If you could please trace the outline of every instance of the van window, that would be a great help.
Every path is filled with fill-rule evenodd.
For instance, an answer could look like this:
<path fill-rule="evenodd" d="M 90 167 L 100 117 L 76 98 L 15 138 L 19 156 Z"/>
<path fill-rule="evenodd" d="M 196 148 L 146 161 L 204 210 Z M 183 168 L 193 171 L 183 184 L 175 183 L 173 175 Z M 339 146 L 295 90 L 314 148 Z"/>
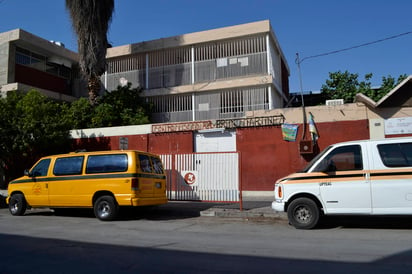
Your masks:
<path fill-rule="evenodd" d="M 153 172 L 152 169 L 150 162 L 150 159 L 148 155 L 140 154 L 139 153 L 140 168 L 142 172 L 146 172 L 151 173 Z"/>
<path fill-rule="evenodd" d="M 77 156 L 76 157 L 72 157 L 60 158 L 56 159 L 53 172 L 55 176 L 66 175 L 76 175 L 81 174 L 84 156 Z"/>
<path fill-rule="evenodd" d="M 103 173 L 118 172 L 122 172 L 127 171 L 128 167 L 128 158 L 126 154 L 112 154 L 110 155 L 93 155 L 89 156 L 87 161 L 86 168 L 86 173 Z"/>
<path fill-rule="evenodd" d="M 152 156 L 151 158 L 153 166 L 155 173 L 159 174 L 163 174 L 164 172 L 163 168 L 162 163 L 159 158 L 155 157 Z"/>
<path fill-rule="evenodd" d="M 361 147 L 358 145 L 351 145 L 347 146 L 338 147 L 331 151 L 317 166 L 314 171 L 341 171 L 358 170 L 362 170 L 363 166 L 361 152 Z"/>
<path fill-rule="evenodd" d="M 32 176 L 36 177 L 39 176 L 47 176 L 48 171 L 51 159 L 44 159 L 40 161 L 31 171 Z"/>
<path fill-rule="evenodd" d="M 396 144 L 381 144 L 377 146 L 381 159 L 385 166 L 390 167 L 408 167 L 412 166 L 412 143 L 398 143 Z"/>

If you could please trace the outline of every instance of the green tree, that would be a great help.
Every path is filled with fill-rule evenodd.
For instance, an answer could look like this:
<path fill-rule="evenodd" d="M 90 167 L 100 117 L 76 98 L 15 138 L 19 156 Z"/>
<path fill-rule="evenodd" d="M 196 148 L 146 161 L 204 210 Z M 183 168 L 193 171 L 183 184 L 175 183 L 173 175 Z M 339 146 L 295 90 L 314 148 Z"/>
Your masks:
<path fill-rule="evenodd" d="M 63 112 L 62 119 L 64 119 L 67 124 L 71 125 L 71 129 L 82 129 L 92 127 L 92 119 L 95 114 L 95 107 L 89 103 L 88 99 L 84 98 L 79 98 L 71 103 L 63 105 Z"/>
<path fill-rule="evenodd" d="M 367 95 L 371 98 L 376 102 L 377 102 L 395 87 L 399 84 L 405 79 L 407 78 L 407 74 L 402 74 L 404 75 L 401 75 L 396 79 L 390 75 L 386 77 L 382 77 L 382 83 L 379 89 L 374 89 L 372 93 L 373 94 Z"/>
<path fill-rule="evenodd" d="M 354 73 L 350 73 L 347 71 L 343 72 L 339 71 L 329 73 L 329 79 L 327 79 L 325 84 L 322 85 L 321 91 L 325 100 L 332 99 L 344 99 L 344 103 L 352 103 L 354 100 L 357 93 L 361 93 L 364 94 L 373 100 L 378 101 L 404 79 L 406 78 L 406 75 L 402 75 L 398 77 L 398 80 L 390 76 L 382 78 L 382 82 L 381 87 L 377 88 L 372 88 L 370 80 L 372 79 L 373 75 L 372 73 L 366 74 L 363 81 L 358 80 L 359 75 Z"/>
<path fill-rule="evenodd" d="M 92 126 L 97 127 L 132 125 L 146 124 L 150 122 L 149 117 L 150 107 L 140 95 L 142 90 L 137 88 L 131 89 L 131 82 L 127 85 L 122 87 L 119 85 L 116 91 L 108 92 L 99 100 L 99 104 L 95 108 L 94 114 L 92 118 Z"/>
<path fill-rule="evenodd" d="M 106 68 L 106 51 L 109 44 L 107 38 L 107 33 L 114 9 L 114 0 L 66 0 L 66 7 L 70 14 L 73 27 L 78 37 L 78 48 L 80 60 L 79 63 L 82 71 L 88 80 L 89 99 L 91 104 L 95 104 L 98 95 L 101 88 L 100 81 L 100 77 L 104 72 Z"/>
<path fill-rule="evenodd" d="M 326 80 L 326 84 L 322 85 L 321 91 L 324 96 L 326 100 L 331 99 L 344 99 L 344 103 L 351 103 L 355 97 L 358 92 L 367 93 L 370 88 L 370 81 L 372 74 L 365 75 L 365 81 L 359 82 L 358 78 L 358 74 L 349 73 L 348 70 L 342 73 L 341 71 L 329 73 L 329 79 Z"/>
<path fill-rule="evenodd" d="M 9 92 L 6 98 L 0 99 L 0 161 L 6 168 L 6 175 L 9 179 L 22 175 L 22 171 L 33 164 L 40 156 L 62 152 L 66 152 L 70 150 L 70 143 L 69 134 L 70 124 L 66 123 L 62 116 L 62 105 L 49 99 L 33 89 L 26 94 L 15 91 Z"/>

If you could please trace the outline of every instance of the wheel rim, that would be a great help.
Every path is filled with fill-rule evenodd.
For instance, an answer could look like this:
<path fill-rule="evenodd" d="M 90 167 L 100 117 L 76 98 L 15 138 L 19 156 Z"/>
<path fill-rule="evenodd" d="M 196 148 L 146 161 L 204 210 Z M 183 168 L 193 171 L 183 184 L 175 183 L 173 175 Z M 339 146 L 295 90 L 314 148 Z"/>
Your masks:
<path fill-rule="evenodd" d="M 99 215 L 101 218 L 105 218 L 109 216 L 111 212 L 110 206 L 107 202 L 104 202 L 100 203 L 98 210 Z"/>
<path fill-rule="evenodd" d="M 294 214 L 294 219 L 300 223 L 308 223 L 311 221 L 312 217 L 312 213 L 309 208 L 308 208 L 305 206 L 299 206 L 295 209 Z"/>
<path fill-rule="evenodd" d="M 13 201 L 13 203 L 11 205 L 10 209 L 13 214 L 17 212 L 19 209 L 19 207 L 17 201 Z"/>

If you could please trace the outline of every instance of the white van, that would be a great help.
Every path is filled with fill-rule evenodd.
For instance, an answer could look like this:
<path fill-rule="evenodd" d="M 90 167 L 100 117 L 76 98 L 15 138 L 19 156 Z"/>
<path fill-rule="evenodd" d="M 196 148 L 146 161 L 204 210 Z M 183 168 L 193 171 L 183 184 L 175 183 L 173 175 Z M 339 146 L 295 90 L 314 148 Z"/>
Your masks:
<path fill-rule="evenodd" d="M 412 138 L 406 138 L 393 138 L 381 140 L 367 140 L 347 142 L 335 144 L 328 147 L 310 162 L 306 168 L 300 172 L 292 174 L 277 181 L 274 188 L 275 200 L 272 204 L 272 208 L 276 211 L 287 211 L 289 221 L 294 227 L 302 229 L 309 229 L 316 226 L 321 215 L 342 214 L 389 215 L 412 215 Z"/>

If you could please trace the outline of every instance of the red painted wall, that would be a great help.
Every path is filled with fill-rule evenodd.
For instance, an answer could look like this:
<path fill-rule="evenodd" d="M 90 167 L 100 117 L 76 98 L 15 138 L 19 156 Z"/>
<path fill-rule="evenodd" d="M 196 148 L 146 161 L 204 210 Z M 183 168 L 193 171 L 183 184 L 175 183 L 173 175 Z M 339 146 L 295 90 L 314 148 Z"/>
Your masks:
<path fill-rule="evenodd" d="M 194 151 L 193 140 L 193 132 L 173 132 L 171 133 L 161 133 L 149 134 L 149 151 L 153 153 L 159 154 L 172 153 L 191 153 Z"/>
<path fill-rule="evenodd" d="M 392 138 L 407 137 L 412 137 L 412 134 L 395 134 L 393 135 L 385 135 L 385 138 Z"/>
<path fill-rule="evenodd" d="M 115 150 L 120 149 L 120 137 L 127 138 L 128 144 L 128 149 L 135 150 L 147 151 L 159 154 L 176 153 L 192 153 L 194 149 L 193 146 L 193 132 L 172 132 L 174 133 L 145 134 L 135 135 L 119 136 L 88 138 L 75 139 L 73 145 L 73 150 L 80 149 L 85 149 L 89 151 L 106 150 Z"/>
<path fill-rule="evenodd" d="M 237 150 L 241 153 L 240 157 L 241 161 L 240 165 L 241 171 L 242 189 L 249 191 L 269 191 L 273 190 L 274 182 L 278 179 L 303 168 L 316 154 L 306 155 L 301 155 L 299 151 L 299 142 L 302 137 L 302 125 L 300 125 L 297 140 L 296 142 L 287 142 L 282 139 L 281 127 L 264 127 L 238 128 L 236 132 L 237 144 Z M 160 133 L 123 136 L 128 138 L 128 148 L 161 154 L 176 153 L 192 153 L 194 150 L 193 132 L 184 132 Z M 334 143 L 352 140 L 368 139 L 369 135 L 368 120 L 359 120 L 357 121 L 349 121 L 318 123 L 316 125 L 319 134 L 319 138 L 317 144 L 317 150 L 322 150 L 329 145 Z M 110 137 L 86 138 L 75 140 L 74 145 L 74 149 L 83 148 L 90 151 L 97 150 L 110 150 L 119 149 L 120 145 L 120 136 Z M 309 138 L 310 134 L 305 134 Z"/>
<path fill-rule="evenodd" d="M 136 150 L 147 151 L 148 143 L 148 135 L 144 134 L 142 135 L 118 136 L 107 137 L 87 138 L 75 139 L 73 143 L 73 150 L 80 149 L 85 149 L 88 151 L 111 150 L 116 150 L 120 149 L 120 137 L 126 137 L 128 140 L 128 149 Z"/>
<path fill-rule="evenodd" d="M 128 138 L 127 139 L 128 145 L 128 149 L 134 150 L 147 151 L 148 151 L 148 140 L 149 138 L 147 134 L 143 134 L 141 135 L 134 135 L 120 136 L 116 136 L 110 137 L 111 143 L 111 147 L 113 150 L 118 149 L 120 149 L 120 137 Z"/>
<path fill-rule="evenodd" d="M 72 149 L 74 151 L 80 149 L 84 149 L 88 151 L 90 151 L 111 150 L 112 149 L 110 137 L 98 137 L 94 138 L 85 138 L 75 139 L 73 140 Z"/>
<path fill-rule="evenodd" d="M 254 128 L 242 128 L 237 130 L 237 150 L 241 152 L 241 170 L 242 186 L 243 190 L 263 190 L 261 191 L 273 190 L 274 182 L 278 179 L 303 168 L 315 155 L 309 155 L 301 156 L 299 150 L 299 143 L 302 133 L 298 131 L 298 137 L 296 142 L 291 142 L 283 141 L 281 127 L 258 127 Z M 316 124 L 319 135 L 318 144 L 319 150 L 323 150 L 328 145 L 339 142 L 352 140 L 369 139 L 368 120 L 361 120 L 359 121 L 351 121 L 320 123 Z M 301 124 L 298 130 L 302 130 Z M 311 135 L 307 134 L 308 138 Z"/>
<path fill-rule="evenodd" d="M 17 82 L 29 85 L 36 87 L 53 91 L 66 94 L 72 94 L 67 83 L 67 80 L 39 70 L 35 69 L 22 65 L 16 64 L 15 69 L 15 82 Z"/>

